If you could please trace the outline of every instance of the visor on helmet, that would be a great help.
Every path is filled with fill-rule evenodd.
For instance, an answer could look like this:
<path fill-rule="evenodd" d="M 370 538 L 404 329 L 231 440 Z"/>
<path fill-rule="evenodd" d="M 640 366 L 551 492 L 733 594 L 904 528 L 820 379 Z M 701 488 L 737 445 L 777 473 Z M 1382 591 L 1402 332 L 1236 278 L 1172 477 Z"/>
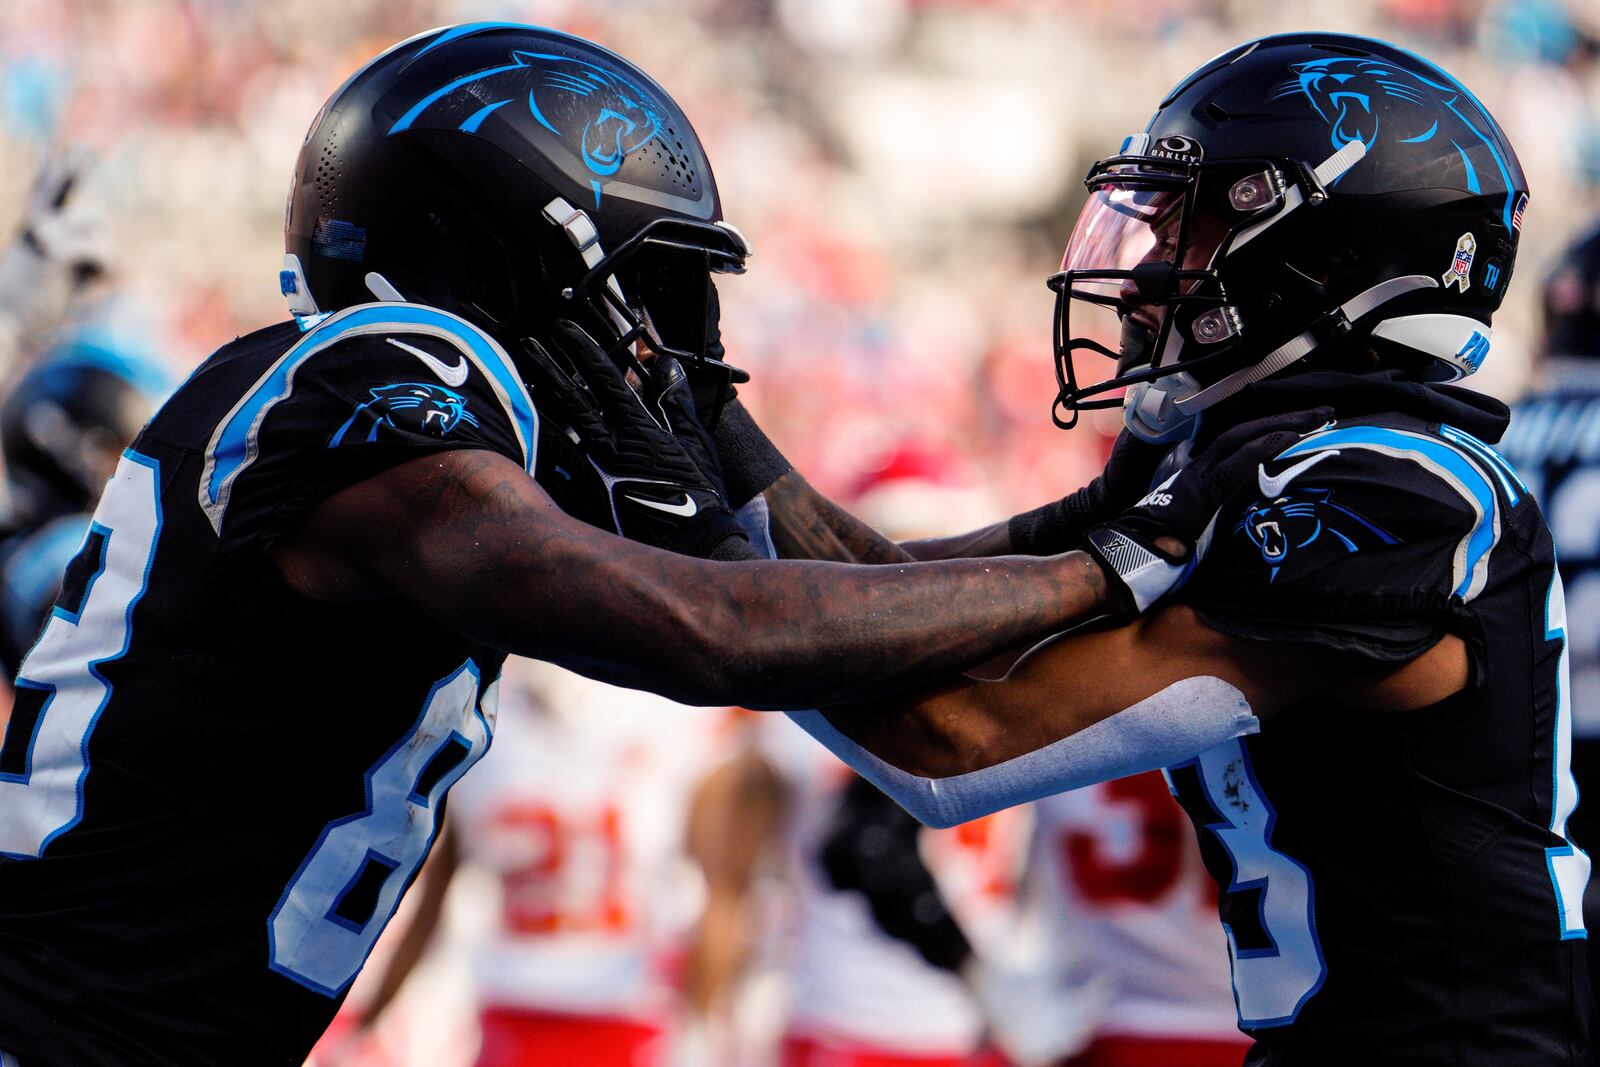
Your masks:
<path fill-rule="evenodd" d="M 1219 255 L 1241 223 L 1274 200 L 1265 194 L 1245 207 L 1233 193 L 1240 180 L 1237 165 L 1226 168 L 1124 156 L 1095 165 L 1086 182 L 1091 194 L 1075 225 L 1059 272 L 1048 282 L 1057 294 L 1055 349 L 1060 394 L 1054 416 L 1059 425 L 1072 426 L 1077 410 L 1119 406 L 1121 388 L 1173 373 L 1186 341 L 1215 350 L 1183 354 L 1188 370 L 1234 347 L 1226 342 L 1237 333 L 1237 320 L 1228 315 L 1217 270 Z M 1116 373 L 1112 380 L 1081 386 L 1072 358 L 1079 349 L 1117 360 Z"/>

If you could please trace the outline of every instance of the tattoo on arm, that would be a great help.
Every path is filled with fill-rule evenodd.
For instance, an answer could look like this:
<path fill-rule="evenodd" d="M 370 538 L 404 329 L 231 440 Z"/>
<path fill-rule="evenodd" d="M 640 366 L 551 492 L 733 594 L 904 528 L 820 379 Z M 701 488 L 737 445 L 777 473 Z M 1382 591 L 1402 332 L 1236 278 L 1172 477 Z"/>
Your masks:
<path fill-rule="evenodd" d="M 876 564 L 995 557 L 1014 553 L 1007 520 L 965 534 L 895 543 L 815 490 L 797 471 L 791 471 L 763 491 L 769 505 L 771 537 L 782 558 L 824 560 Z"/>
<path fill-rule="evenodd" d="M 878 564 L 911 562 L 915 559 L 911 554 L 820 494 L 796 471 L 792 470 L 765 490 L 770 512 L 770 531 L 774 546 L 783 558 Z"/>
<path fill-rule="evenodd" d="M 469 450 L 420 458 L 338 493 L 309 515 L 302 533 L 456 631 L 508 652 L 553 661 L 610 682 L 646 688 L 691 704 L 739 703 L 754 707 L 805 707 L 907 691 L 979 663 L 999 650 L 1039 639 L 1106 610 L 1105 576 L 1087 555 L 854 567 L 831 562 L 710 562 L 650 549 L 590 527 L 566 515 L 510 459 Z"/>

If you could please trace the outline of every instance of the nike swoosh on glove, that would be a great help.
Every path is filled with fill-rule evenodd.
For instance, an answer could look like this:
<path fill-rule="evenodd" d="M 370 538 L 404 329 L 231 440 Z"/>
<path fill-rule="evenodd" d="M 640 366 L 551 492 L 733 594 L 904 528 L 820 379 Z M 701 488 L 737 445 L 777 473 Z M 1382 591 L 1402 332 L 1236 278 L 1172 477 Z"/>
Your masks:
<path fill-rule="evenodd" d="M 630 385 L 624 371 L 602 347 L 578 324 L 563 319 L 553 324 L 548 348 L 529 337 L 522 344 L 534 371 L 541 402 L 565 422 L 570 436 L 596 472 L 609 498 L 614 531 L 632 540 L 685 554 L 707 557 L 724 554 L 719 550 L 731 539 L 749 540 L 726 503 L 719 467 L 704 431 L 693 417 L 692 402 L 679 401 L 672 381 L 663 386 L 636 361 L 632 368 L 643 388 L 643 395 Z"/>
<path fill-rule="evenodd" d="M 1255 478 L 1257 467 L 1333 417 L 1330 407 L 1267 417 L 1240 424 L 1219 436 L 1204 452 L 1148 493 L 1140 502 L 1111 521 L 1095 526 L 1084 535 L 1084 548 L 1100 562 L 1110 578 L 1122 587 L 1134 612 L 1144 612 L 1150 605 L 1180 587 L 1205 552 L 1220 508 L 1240 485 Z"/>

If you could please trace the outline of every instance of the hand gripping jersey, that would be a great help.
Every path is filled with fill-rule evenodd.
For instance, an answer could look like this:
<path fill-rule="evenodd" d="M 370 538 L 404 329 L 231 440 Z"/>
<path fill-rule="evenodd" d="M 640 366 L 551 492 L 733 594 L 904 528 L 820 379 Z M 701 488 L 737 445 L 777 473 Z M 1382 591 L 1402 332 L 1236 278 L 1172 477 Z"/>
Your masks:
<path fill-rule="evenodd" d="M 1571 718 L 1563 592 L 1539 506 L 1510 466 L 1480 438 L 1499 438 L 1504 409 L 1459 390 L 1405 386 L 1381 414 L 1346 417 L 1288 448 L 1222 512 L 1213 544 L 1183 596 L 1210 626 L 1246 638 L 1318 644 L 1381 662 L 1405 662 L 1451 631 L 1466 640 L 1472 668 L 1468 689 L 1438 705 L 1408 713 L 1370 713 L 1315 696 L 1268 719 L 1260 732 L 1168 769 L 1169 783 L 1196 827 L 1206 864 L 1219 885 L 1241 1028 L 1256 1039 L 1250 1065 L 1451 1064 L 1458 1066 L 1590 1064 L 1590 999 L 1580 907 L 1590 860 L 1563 835 L 1577 799 L 1569 767 Z"/>
<path fill-rule="evenodd" d="M 302 335 L 292 323 L 271 327 L 224 346 L 198 369 L 127 450 L 65 579 L 44 634 L 21 665 L 16 704 L 0 755 L 0 1046 L 26 1064 L 297 1065 L 332 1015 L 432 843 L 447 791 L 491 742 L 501 653 L 461 638 L 399 599 L 336 606 L 307 600 L 287 588 L 265 551 L 326 495 L 395 464 L 444 449 L 492 449 L 533 470 L 538 417 L 506 354 L 485 335 L 450 315 L 417 305 L 383 304 L 349 308 Z"/>

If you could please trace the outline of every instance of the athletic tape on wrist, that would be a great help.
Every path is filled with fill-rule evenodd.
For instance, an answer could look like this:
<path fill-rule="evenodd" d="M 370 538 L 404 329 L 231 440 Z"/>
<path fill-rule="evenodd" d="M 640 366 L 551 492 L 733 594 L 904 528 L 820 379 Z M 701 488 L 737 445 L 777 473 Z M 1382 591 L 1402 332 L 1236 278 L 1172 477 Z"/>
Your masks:
<path fill-rule="evenodd" d="M 736 509 L 762 493 L 768 486 L 793 469 L 792 465 L 767 437 L 738 400 L 734 399 L 725 406 L 712 431 L 712 437 L 723 464 L 726 490 L 730 505 Z"/>

